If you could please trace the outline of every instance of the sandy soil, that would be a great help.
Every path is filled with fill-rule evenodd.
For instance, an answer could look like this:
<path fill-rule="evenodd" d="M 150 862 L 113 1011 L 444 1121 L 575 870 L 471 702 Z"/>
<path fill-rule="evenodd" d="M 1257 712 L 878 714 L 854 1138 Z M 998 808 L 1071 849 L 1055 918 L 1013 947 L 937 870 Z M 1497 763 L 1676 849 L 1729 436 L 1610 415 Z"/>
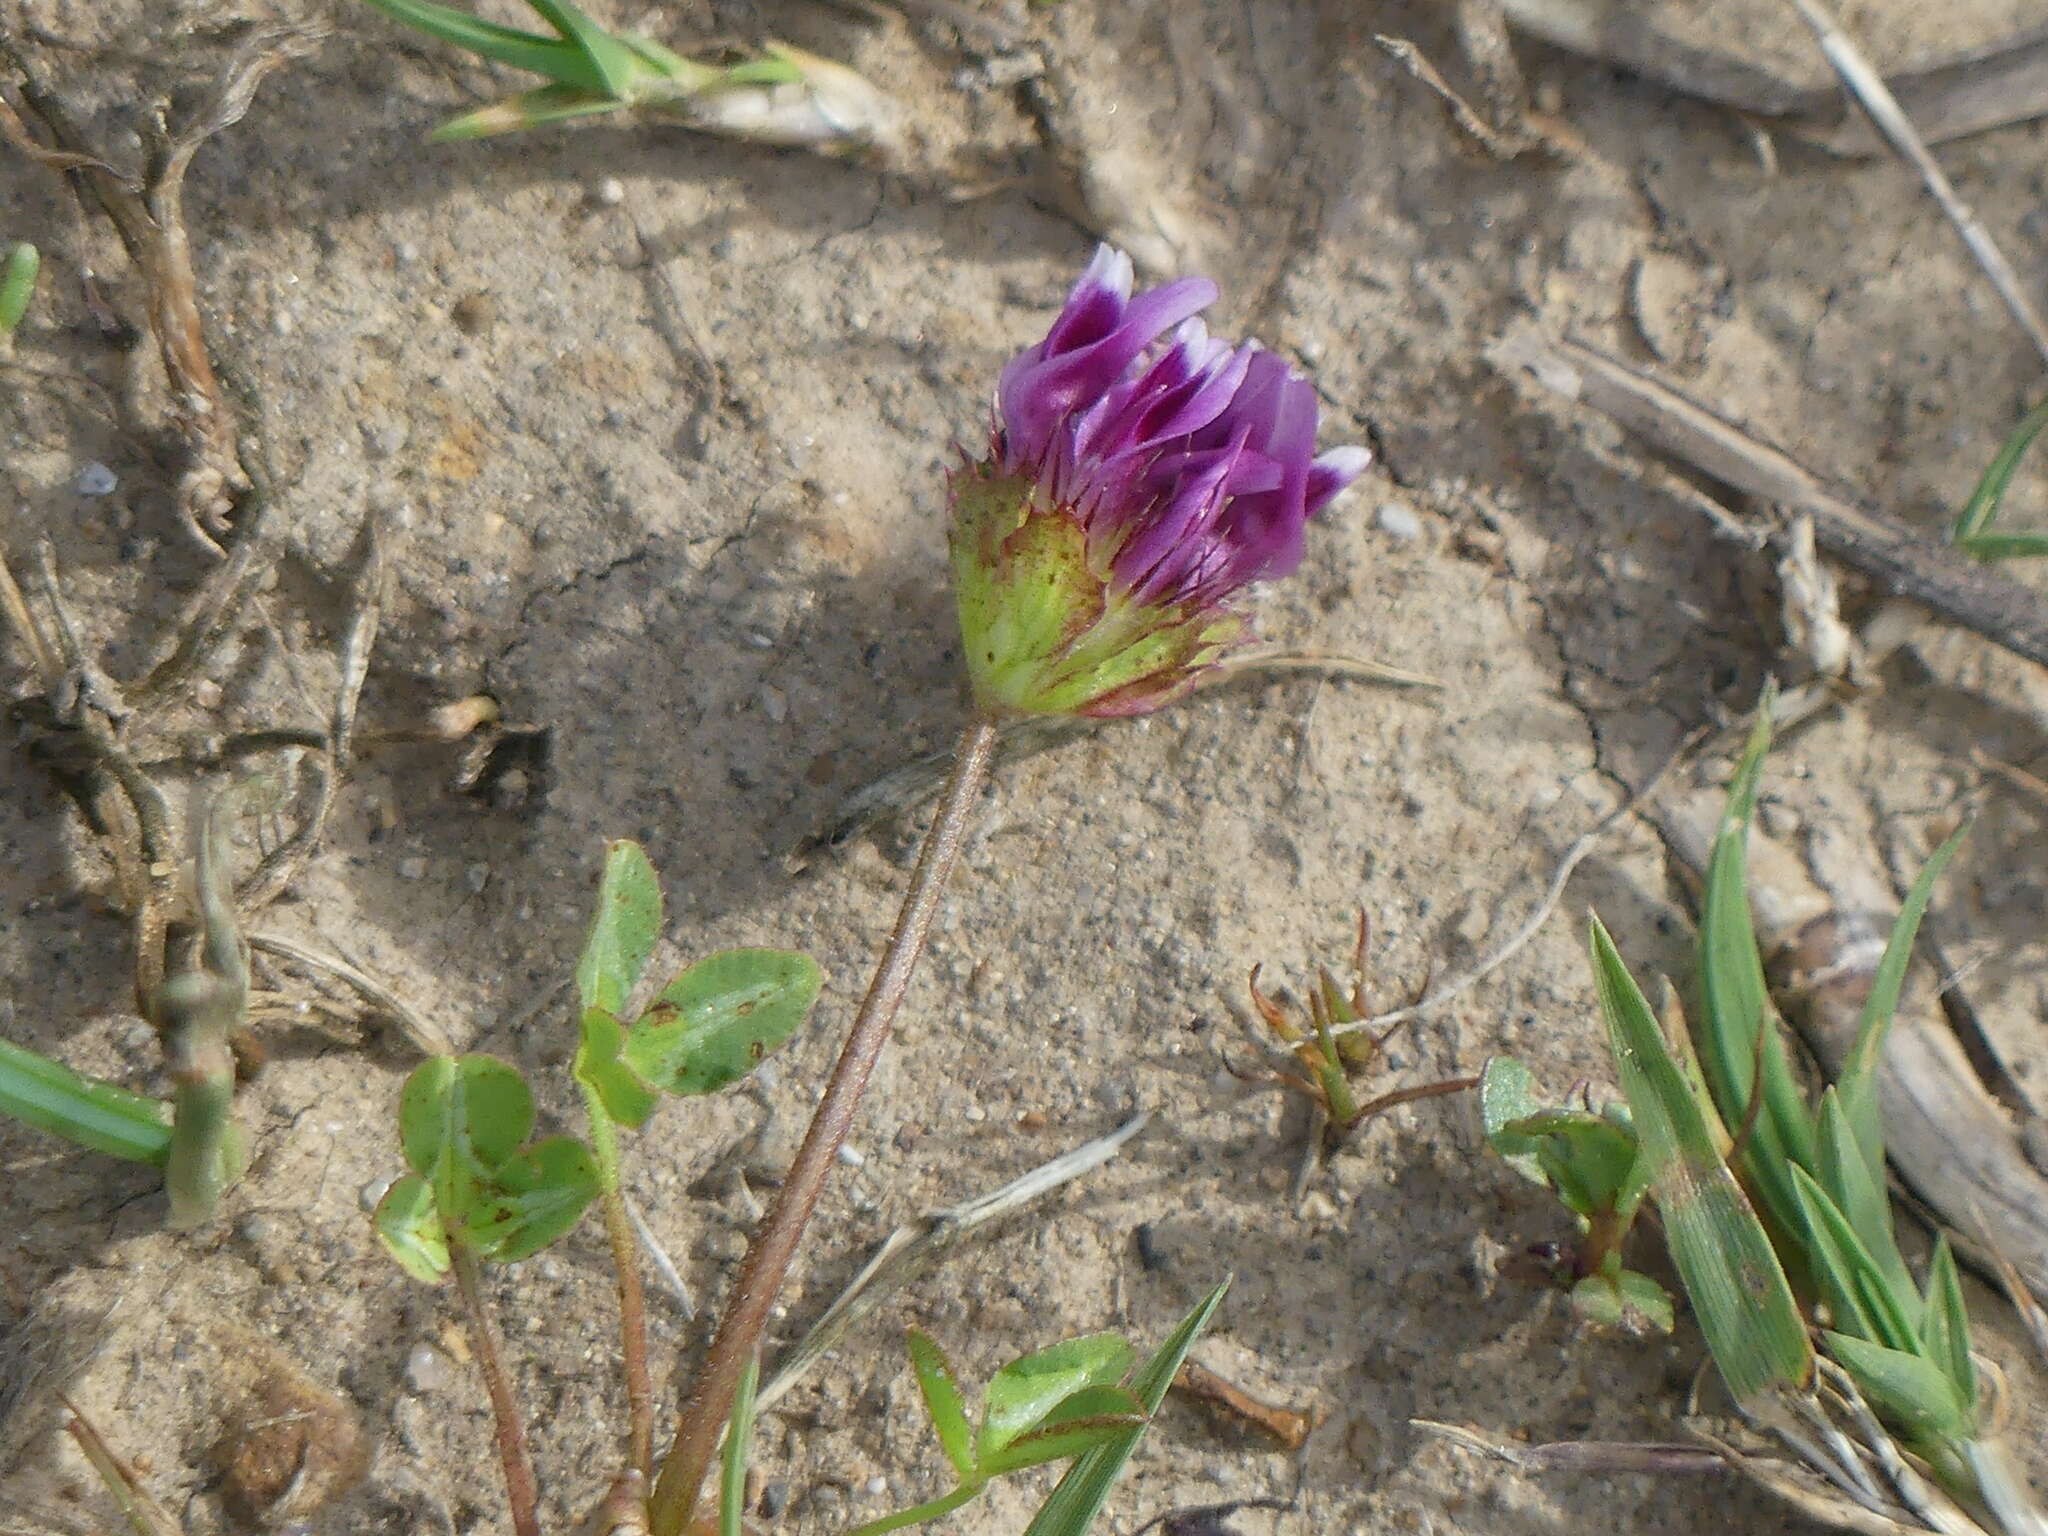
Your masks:
<path fill-rule="evenodd" d="M 675 957 L 742 942 L 804 947 L 831 978 L 820 1016 L 762 1090 L 666 1110 L 633 1148 L 632 1191 L 700 1298 L 719 1294 L 751 1220 L 741 1177 L 774 1173 L 895 907 L 912 839 L 894 827 L 790 876 L 784 856 L 862 781 L 948 739 L 963 717 L 943 560 L 944 467 L 980 435 L 999 362 L 1039 332 L 1100 232 L 1223 283 L 1219 323 L 1256 333 L 1316 372 L 1330 441 L 1371 441 L 1381 462 L 1313 531 L 1307 566 L 1265 603 L 1269 637 L 1428 672 L 1438 696 L 1297 676 L 1238 684 L 1001 771 L 855 1140 L 866 1161 L 830 1192 L 783 1329 L 790 1339 L 895 1223 L 996 1184 L 1149 1106 L 1157 1122 L 1119 1161 L 952 1259 L 848 1343 L 765 1427 L 759 1462 L 796 1531 L 834 1531 L 940 1488 L 898 1339 L 907 1320 L 931 1329 L 974 1376 L 1058 1336 L 1112 1326 L 1151 1340 L 1222 1274 L 1237 1284 L 1200 1359 L 1328 1420 L 1295 1459 L 1184 1402 L 1169 1407 L 1113 1505 L 1116 1531 L 1177 1507 L 1265 1497 L 1295 1505 L 1235 1517 L 1241 1532 L 1789 1531 L 1799 1522 L 1734 1484 L 1521 1477 L 1419 1436 L 1415 1416 L 1559 1438 L 1670 1438 L 1702 1349 L 1695 1331 L 1647 1342 L 1582 1331 L 1559 1299 L 1499 1273 L 1499 1255 L 1563 1233 L 1557 1211 L 1485 1152 L 1465 1099 L 1394 1111 L 1290 1202 L 1302 1122 L 1275 1091 L 1234 1080 L 1242 977 L 1343 961 L 1354 909 L 1372 913 L 1374 995 L 1392 1003 L 1473 962 L 1521 920 L 1562 848 L 1715 711 L 1746 706 L 1781 645 L 1769 566 L 1648 485 L 1613 428 L 1496 375 L 1482 349 L 1520 316 L 1634 357 L 1881 505 L 1934 526 L 2038 390 L 2038 364 L 1905 170 L 1778 144 L 1775 175 L 1732 114 L 1536 44 L 1520 50 L 1539 100 L 1577 147 L 1500 164 L 1473 153 L 1371 36 L 1406 35 L 1462 80 L 1447 13 L 1423 3 L 1065 4 L 992 12 L 1029 50 L 809 4 L 676 6 L 641 15 L 597 1 L 594 14 L 672 42 L 763 29 L 856 63 L 908 105 L 917 177 L 609 120 L 475 145 L 425 145 L 435 121 L 505 87 L 357 8 L 198 157 L 187 202 L 213 345 L 262 403 L 285 486 L 272 613 L 323 698 L 340 618 L 335 576 L 367 511 L 391 520 L 396 577 L 363 708 L 368 729 L 483 690 L 552 735 L 552 784 L 521 808 L 452 793 L 446 749 L 372 753 L 338 800 L 327 848 L 270 925 L 350 956 L 467 1044 L 522 1062 L 568 1125 L 566 978 L 606 836 L 641 838 L 670 883 Z M 372 1244 L 361 1193 L 391 1173 L 403 1044 L 284 1029 L 242 1102 L 257 1158 L 216 1230 L 167 1236 L 153 1178 L 0 1124 L 0 1273 L 90 1357 L 71 1387 L 197 1535 L 239 1528 L 219 1453 L 257 1421 L 309 1410 L 355 1428 L 368 1475 L 298 1521 L 311 1533 L 506 1529 L 485 1412 L 446 1297 L 399 1276 Z M 2039 673 L 1978 641 L 1929 627 L 1857 710 L 1807 732 L 1772 761 L 1767 825 L 1887 884 L 1954 821 L 1973 748 L 2039 770 L 2048 695 Z M 162 1086 L 104 864 L 47 775 L 11 748 L 0 760 L 0 960 L 8 1035 L 143 1088 Z M 81 616 L 122 675 L 206 568 L 168 509 L 168 477 L 128 438 L 26 383 L 8 407 L 6 547 L 51 538 Z M 1643 970 L 1682 965 L 1684 910 L 1653 832 L 1627 826 L 1579 872 L 1557 917 L 1515 961 L 1397 1046 L 1388 1087 L 1523 1055 L 1552 1090 L 1605 1074 L 1579 934 L 1596 906 Z M 604 1479 L 620 1409 L 606 1251 L 591 1225 L 493 1283 L 536 1422 L 551 1528 L 564 1529 Z M 2024 1073 L 2040 1060 L 2040 815 L 1994 795 L 1962 859 L 1945 916 L 1978 967 L 1972 996 Z M 106 143 L 126 150 L 144 102 L 206 72 L 217 8 L 26 0 L 18 14 L 81 47 L 42 53 Z M 56 181 L 14 156 L 0 161 L 0 234 L 39 241 L 52 269 L 18 355 L 161 409 L 160 380 L 92 336 L 65 264 L 86 258 L 137 299 L 109 233 L 82 230 Z M 2036 286 L 2047 131 L 2034 124 L 1953 144 L 1943 161 Z M 0 1527 L 110 1528 L 45 1395 L 13 1420 Z M 216 727 L 313 720 L 256 629 L 215 678 Z M 1690 20 L 1732 45 L 1812 67 L 1791 8 L 1694 0 Z M 1891 67 L 1941 48 L 1933 8 L 1870 0 L 1847 13 Z M 958 1517 L 960 1531 L 1015 1531 L 1043 1486 L 1026 1478 Z M 2013 1372 L 2022 1440 L 2041 1400 L 2013 1329 L 1993 1320 L 1984 1347 Z M 1052 66 L 1048 112 L 991 80 L 1027 51 Z M 2043 18 L 2037 3 L 1956 5 L 1984 39 Z M 656 1296 L 661 1361 L 688 1356 L 698 1332 Z M 1095 193 L 1086 222 L 1044 169 L 1064 155 Z M 89 462 L 120 477 L 114 495 L 77 494 Z"/>

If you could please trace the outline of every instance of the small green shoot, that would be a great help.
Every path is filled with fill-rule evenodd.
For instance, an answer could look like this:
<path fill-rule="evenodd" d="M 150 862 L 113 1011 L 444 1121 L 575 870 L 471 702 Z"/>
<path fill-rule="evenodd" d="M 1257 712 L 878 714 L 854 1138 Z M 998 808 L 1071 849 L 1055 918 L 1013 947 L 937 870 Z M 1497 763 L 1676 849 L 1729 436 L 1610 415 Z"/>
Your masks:
<path fill-rule="evenodd" d="M 1395 1105 L 1477 1087 L 1477 1079 L 1459 1078 L 1390 1091 L 1361 1101 L 1354 1085 L 1378 1068 L 1388 1036 L 1400 1025 L 1378 1034 L 1357 1027 L 1371 1016 L 1365 993 L 1370 929 L 1364 913 L 1358 919 L 1353 985 L 1347 994 L 1326 967 L 1320 968 L 1310 989 L 1305 1017 L 1260 989 L 1261 967 L 1254 967 L 1247 985 L 1254 1011 L 1280 1049 L 1280 1066 L 1268 1078 L 1308 1098 L 1321 1115 L 1323 1156 L 1333 1155 L 1360 1126 Z"/>
<path fill-rule="evenodd" d="M 1191 1312 L 1162 1349 L 1132 1373 L 1135 1350 L 1121 1337 L 1105 1333 L 1068 1340 L 1013 1361 L 993 1376 L 983 1393 L 978 1426 L 971 1420 L 957 1376 L 938 1343 L 914 1327 L 907 1336 L 910 1358 L 939 1446 L 956 1477 L 956 1487 L 939 1497 L 860 1526 L 849 1536 L 876 1536 L 941 1517 L 969 1503 L 996 1477 L 1071 1458 L 1075 1462 L 1035 1519 L 1027 1536 L 1082 1536 L 1186 1355 L 1228 1288 L 1225 1281 Z"/>
<path fill-rule="evenodd" d="M 1023 1536 L 1085 1536 L 1143 1435 L 1145 1424 L 1121 1430 L 1075 1460 L 1034 1516 Z M 1147 1416 L 1156 1413 L 1184 1360 L 1222 1303 L 1231 1283 L 1227 1278 L 1208 1293 L 1182 1320 L 1167 1340 L 1133 1374 L 1126 1385 Z"/>
<path fill-rule="evenodd" d="M 2028 410 L 2000 448 L 1950 528 L 1950 542 L 1969 555 L 1988 563 L 2005 559 L 2048 556 L 2048 535 L 2033 533 L 1996 533 L 1991 530 L 2021 460 L 2033 441 L 2048 424 L 2048 400 Z"/>
<path fill-rule="evenodd" d="M 894 111 L 876 89 L 852 70 L 773 41 L 757 55 L 732 64 L 708 64 L 686 58 L 643 36 L 608 33 L 567 0 L 528 0 L 554 36 L 503 26 L 431 0 L 368 0 L 400 23 L 495 62 L 544 76 L 552 82 L 448 120 L 431 134 L 435 141 L 479 138 L 608 112 L 645 109 L 696 128 L 771 144 L 810 148 L 834 155 L 890 143 Z"/>
<path fill-rule="evenodd" d="M 1574 1310 L 1597 1326 L 1669 1332 L 1674 1322 L 1672 1298 L 1654 1279 L 1623 1267 L 1621 1251 L 1645 1196 L 1640 1148 L 1625 1104 L 1540 1107 L 1527 1066 L 1511 1058 L 1497 1057 L 1487 1062 L 1479 1087 L 1482 1119 L 1489 1146 L 1526 1178 L 1553 1190 L 1575 1218 L 1581 1240 L 1557 1277 L 1570 1286 Z"/>
<path fill-rule="evenodd" d="M 875 1536 L 941 1517 L 971 1501 L 995 1477 L 1054 1461 L 1068 1459 L 1107 1444 L 1112 1437 L 1145 1423 L 1148 1411 L 1122 1382 L 1136 1354 L 1130 1345 L 1116 1335 L 1098 1334 L 1065 1341 L 1012 1362 L 996 1374 L 985 1389 L 979 1430 L 970 1423 L 956 1375 L 937 1343 L 919 1329 L 909 1334 L 909 1353 L 940 1446 L 956 1477 L 956 1486 L 945 1495 L 860 1526 L 851 1536 Z"/>
<path fill-rule="evenodd" d="M 25 242 L 17 242 L 8 248 L 5 258 L 0 261 L 0 345 L 8 344 L 24 318 L 32 298 L 40 267 L 40 253 L 35 245 Z"/>

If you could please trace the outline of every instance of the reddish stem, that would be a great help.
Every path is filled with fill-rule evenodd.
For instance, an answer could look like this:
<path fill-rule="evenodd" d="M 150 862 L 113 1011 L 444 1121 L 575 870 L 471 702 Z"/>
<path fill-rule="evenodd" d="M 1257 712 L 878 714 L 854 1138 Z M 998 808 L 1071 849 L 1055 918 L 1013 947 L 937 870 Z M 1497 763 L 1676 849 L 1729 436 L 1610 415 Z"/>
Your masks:
<path fill-rule="evenodd" d="M 654 1536 L 679 1536 L 689 1523 L 747 1361 L 753 1357 L 802 1236 L 853 1121 L 869 1075 L 884 1046 L 919 957 L 987 773 L 996 737 L 995 723 L 978 715 L 962 735 L 951 771 L 891 935 L 800 1148 L 747 1253 L 712 1342 L 698 1373 L 649 1506 Z"/>
<path fill-rule="evenodd" d="M 459 1292 L 470 1317 L 474 1346 L 494 1414 L 496 1439 L 516 1536 L 540 1536 L 537 1483 L 528 1446 L 523 1419 L 509 1378 L 504 1368 L 497 1331 L 483 1299 L 476 1257 L 464 1243 L 450 1240 L 449 1253 Z"/>

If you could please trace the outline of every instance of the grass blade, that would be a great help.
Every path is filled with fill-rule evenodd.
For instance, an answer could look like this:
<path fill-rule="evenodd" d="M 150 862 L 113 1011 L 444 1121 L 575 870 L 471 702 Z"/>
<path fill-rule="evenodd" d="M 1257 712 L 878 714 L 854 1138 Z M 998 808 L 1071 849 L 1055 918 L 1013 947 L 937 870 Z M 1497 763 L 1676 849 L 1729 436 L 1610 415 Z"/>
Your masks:
<path fill-rule="evenodd" d="M 1897 1246 L 1888 1192 L 1883 1180 L 1883 1153 L 1878 1147 L 1875 1173 L 1850 1126 L 1835 1089 L 1831 1087 L 1823 1094 L 1818 1121 L 1818 1164 L 1815 1171 L 1818 1183 L 1839 1210 L 1913 1328 L 1920 1326 L 1918 1294 Z"/>
<path fill-rule="evenodd" d="M 1970 547 L 1970 552 L 1982 559 L 1981 538 L 1995 520 L 2004 496 L 2020 461 L 2036 436 L 2048 425 L 2048 401 L 2044 401 L 2028 411 L 1999 449 L 1951 527 L 1951 542 Z"/>
<path fill-rule="evenodd" d="M 1957 1265 L 1946 1234 L 1938 1238 L 1928 1275 L 1922 1329 L 1923 1348 L 1928 1357 L 1936 1362 L 1956 1385 L 1965 1402 L 1975 1403 L 1977 1392 L 1976 1373 L 1970 1352 L 1971 1332 Z"/>
<path fill-rule="evenodd" d="M 1803 1168 L 1795 1168 L 1792 1176 L 1801 1207 L 1815 1276 L 1833 1309 L 1839 1330 L 1908 1354 L 1919 1353 L 1919 1338 L 1878 1266 L 1844 1215 L 1815 1178 Z"/>
<path fill-rule="evenodd" d="M 1735 1398 L 1746 1402 L 1774 1385 L 1803 1387 L 1812 1375 L 1811 1345 L 1781 1266 L 1750 1203 L 1719 1153 L 1705 1113 L 1666 1044 L 1656 1018 L 1597 918 L 1591 923 L 1595 976 L 1617 1068 L 1650 1173 L 1649 1186 L 1664 1219 L 1668 1245 L 1720 1372 Z"/>
<path fill-rule="evenodd" d="M 1788 1232 L 1798 1230 L 1798 1206 L 1786 1173 L 1789 1163 L 1811 1164 L 1814 1158 L 1813 1129 L 1767 994 L 1747 893 L 1746 849 L 1763 757 L 1770 741 L 1771 696 L 1768 692 L 1758 709 L 1758 721 L 1739 765 L 1710 860 L 1700 931 L 1701 1069 L 1725 1122 L 1732 1128 L 1744 1124 L 1753 1094 L 1761 1090 L 1763 1103 L 1735 1160 L 1746 1181 L 1763 1202 L 1766 1213 Z"/>
<path fill-rule="evenodd" d="M 577 50 L 598 75 L 607 94 L 621 101 L 628 96 L 639 69 L 639 59 L 633 51 L 607 33 L 567 0 L 528 0 L 529 4 L 570 44 Z"/>
<path fill-rule="evenodd" d="M 172 1136 L 167 1105 L 79 1073 L 57 1061 L 0 1039 L 0 1112 L 87 1148 L 128 1160 L 163 1166 L 168 1158 Z"/>
<path fill-rule="evenodd" d="M 2048 557 L 2048 535 L 2033 533 L 1994 533 L 1977 535 L 1958 542 L 1957 547 L 1979 561 L 1990 564 L 2012 559 Z"/>
<path fill-rule="evenodd" d="M 1953 1443 L 1969 1439 L 1973 1434 L 1974 1407 L 1962 1399 L 1954 1382 L 1934 1363 L 1918 1355 L 1830 1331 L 1823 1336 L 1831 1354 L 1849 1371 L 1864 1394 L 1890 1419 L 1924 1444 Z"/>
<path fill-rule="evenodd" d="M 732 1414 L 727 1427 L 721 1462 L 719 1524 L 720 1536 L 743 1536 L 746 1498 L 746 1483 L 759 1373 L 758 1355 L 745 1368 L 736 1392 Z"/>
<path fill-rule="evenodd" d="M 1857 1037 L 1837 1078 L 1836 1090 L 1843 1112 L 1868 1165 L 1871 1178 L 1882 1187 L 1885 1175 L 1882 1129 L 1878 1117 L 1876 1082 L 1882 1054 L 1920 925 L 1938 879 L 1968 829 L 1960 829 L 1937 849 L 1912 885 L 1898 915 L 1860 1017 Z"/>
<path fill-rule="evenodd" d="M 560 83 L 593 92 L 606 92 L 606 81 L 588 58 L 568 42 L 485 21 L 477 16 L 427 0 L 367 0 L 372 5 L 398 21 L 445 42 L 503 64 L 545 76 Z"/>
<path fill-rule="evenodd" d="M 1141 1424 L 1119 1434 L 1115 1440 L 1083 1454 L 1068 1469 L 1026 1529 L 1024 1536 L 1084 1536 L 1146 1428 Z M 1166 1342 L 1138 1368 L 1129 1385 L 1148 1414 L 1155 1413 L 1184 1358 L 1221 1303 L 1231 1284 L 1228 1278 L 1216 1287 L 1187 1315 Z"/>

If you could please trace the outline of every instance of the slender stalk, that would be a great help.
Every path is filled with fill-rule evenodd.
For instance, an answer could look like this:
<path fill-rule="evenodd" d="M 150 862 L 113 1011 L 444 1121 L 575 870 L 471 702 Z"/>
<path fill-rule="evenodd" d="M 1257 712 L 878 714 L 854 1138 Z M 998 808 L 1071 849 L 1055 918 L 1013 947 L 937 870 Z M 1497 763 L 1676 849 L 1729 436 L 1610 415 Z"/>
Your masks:
<path fill-rule="evenodd" d="M 978 714 L 964 732 L 895 925 L 800 1148 L 746 1256 L 705 1359 L 699 1369 L 650 1504 L 654 1536 L 679 1536 L 690 1520 L 745 1365 L 752 1358 L 802 1236 L 853 1121 L 869 1075 L 884 1046 L 920 954 L 986 776 L 996 738 L 995 722 Z"/>
<path fill-rule="evenodd" d="M 639 1265 L 639 1246 L 626 1208 L 620 1181 L 620 1159 L 616 1129 L 596 1092 L 584 1083 L 583 1088 L 591 1141 L 600 1176 L 603 1219 L 612 1251 L 619 1299 L 622 1357 L 628 1408 L 630 1465 L 645 1481 L 652 1478 L 653 1393 L 647 1359 L 644 1295 Z"/>
<path fill-rule="evenodd" d="M 496 1328 L 483 1298 L 475 1252 L 451 1235 L 448 1250 L 457 1285 L 470 1320 L 473 1343 L 494 1413 L 495 1434 L 516 1536 L 541 1536 L 537 1512 L 538 1490 L 523 1419 L 509 1376 L 505 1371 Z"/>

